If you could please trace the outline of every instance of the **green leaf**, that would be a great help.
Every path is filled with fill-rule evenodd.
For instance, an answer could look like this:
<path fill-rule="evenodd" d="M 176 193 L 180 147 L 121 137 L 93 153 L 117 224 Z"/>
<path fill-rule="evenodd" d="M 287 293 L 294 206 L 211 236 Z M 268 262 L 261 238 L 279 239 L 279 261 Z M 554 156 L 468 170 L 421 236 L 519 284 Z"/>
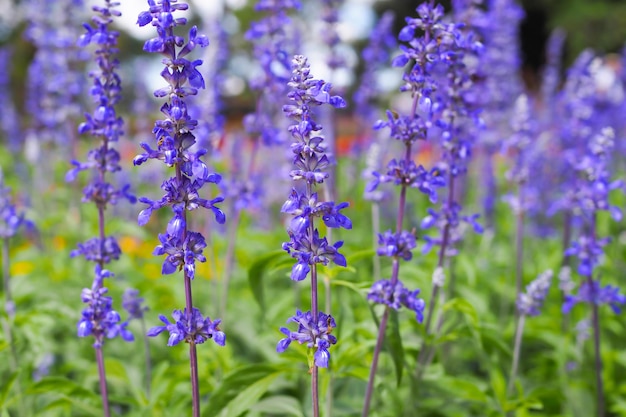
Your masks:
<path fill-rule="evenodd" d="M 241 392 L 227 406 L 224 417 L 238 417 L 245 412 L 258 402 L 261 397 L 266 393 L 274 381 L 280 374 L 278 372 L 267 376 L 257 381 Z"/>
<path fill-rule="evenodd" d="M 471 323 L 473 328 L 476 328 L 478 324 L 478 315 L 473 305 L 466 300 L 462 298 L 454 298 L 446 303 L 443 307 L 443 311 L 447 311 L 451 310 L 461 312 L 469 319 Z"/>
<path fill-rule="evenodd" d="M 352 253 L 351 255 L 346 257 L 347 261 L 347 264 L 350 265 L 359 261 L 363 259 L 370 259 L 376 256 L 376 252 L 374 249 L 366 249 L 368 250 L 363 250 Z"/>
<path fill-rule="evenodd" d="M 393 309 L 389 309 L 389 319 L 385 340 L 386 347 L 392 358 L 396 373 L 396 378 L 397 386 L 400 386 L 403 374 L 404 364 L 403 360 L 404 356 L 404 352 L 399 327 L 398 312 Z"/>
<path fill-rule="evenodd" d="M 45 416 L 50 415 L 46 412 L 58 409 L 64 409 L 68 411 L 71 409 L 72 403 L 70 399 L 65 397 L 61 397 L 52 401 L 42 408 L 37 410 L 37 414 L 40 414 Z"/>
<path fill-rule="evenodd" d="M 279 395 L 281 396 L 271 396 L 260 401 L 252 407 L 252 410 L 265 414 L 275 414 L 284 416 L 305 417 L 300 404 L 296 398 L 289 396 Z"/>
<path fill-rule="evenodd" d="M 277 250 L 266 254 L 255 260 L 248 271 L 248 281 L 255 300 L 263 311 L 265 310 L 263 286 L 263 279 L 267 272 L 268 268 L 274 265 L 279 258 L 279 256 L 285 252 L 281 250 Z"/>
<path fill-rule="evenodd" d="M 71 401 L 76 402 L 82 400 L 94 401 L 95 402 L 100 400 L 100 396 L 69 379 L 62 377 L 46 377 L 31 386 L 28 390 L 28 394 L 33 394 L 54 393 L 67 396 Z"/>
<path fill-rule="evenodd" d="M 342 286 L 350 289 L 357 293 L 360 297 L 363 297 L 363 293 L 361 289 L 358 285 L 348 281 L 340 280 L 332 280 L 331 283 L 332 286 Z"/>
<path fill-rule="evenodd" d="M 239 397 L 242 392 L 256 383 L 280 371 L 277 367 L 269 365 L 251 365 L 238 368 L 234 370 L 228 375 L 212 394 L 208 404 L 203 413 L 203 417 L 213 417 L 218 415 L 224 410 L 230 410 L 235 400 L 242 401 Z M 259 388 L 258 386 L 254 390 Z"/>
<path fill-rule="evenodd" d="M 504 410 L 506 402 L 506 382 L 504 377 L 498 369 L 492 368 L 490 371 L 490 380 L 494 395 L 498 402 L 501 408 Z"/>
<path fill-rule="evenodd" d="M 9 393 L 18 376 L 18 372 L 16 371 L 11 374 L 7 380 L 3 382 L 2 387 L 0 390 L 0 407 L 5 407 L 6 405 L 6 400 Z"/>
<path fill-rule="evenodd" d="M 477 383 L 457 378 L 442 378 L 441 383 L 448 390 L 453 393 L 456 398 L 475 402 L 488 403 L 488 396 L 475 384 Z"/>

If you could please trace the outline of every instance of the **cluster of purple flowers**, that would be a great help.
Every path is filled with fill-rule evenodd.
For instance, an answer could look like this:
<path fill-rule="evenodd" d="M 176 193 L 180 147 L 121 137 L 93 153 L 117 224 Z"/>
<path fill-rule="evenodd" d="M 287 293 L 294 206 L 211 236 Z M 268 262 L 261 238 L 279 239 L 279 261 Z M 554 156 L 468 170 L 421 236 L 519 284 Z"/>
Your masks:
<path fill-rule="evenodd" d="M 280 340 L 277 345 L 277 352 L 281 353 L 285 351 L 292 341 L 296 341 L 301 344 L 307 344 L 307 348 L 316 348 L 314 355 L 314 362 L 316 366 L 326 368 L 328 367 L 330 356 L 329 350 L 330 345 L 336 344 L 337 340 L 335 336 L 331 334 L 332 330 L 337 326 L 333 317 L 320 311 L 316 321 L 310 311 L 304 313 L 297 309 L 296 315 L 290 318 L 287 322 L 294 322 L 298 324 L 298 328 L 295 333 L 284 327 L 280 327 L 280 331 L 286 335 L 287 337 Z"/>
<path fill-rule="evenodd" d="M 298 262 L 292 267 L 291 278 L 296 281 L 304 280 L 315 266 L 319 263 L 326 265 L 330 262 L 346 267 L 346 259 L 338 250 L 344 242 L 339 241 L 331 245 L 325 237 L 320 237 L 319 232 L 314 223 L 315 217 L 321 217 L 326 227 L 352 229 L 352 222 L 340 211 L 349 205 L 345 203 L 323 202 L 318 201 L 318 195 L 313 189 L 329 177 L 324 170 L 328 165 L 328 158 L 325 152 L 324 139 L 318 133 L 323 128 L 313 120 L 312 107 L 327 104 L 337 108 L 346 106 L 342 97 L 330 95 L 331 85 L 321 80 L 313 79 L 307 59 L 303 56 L 298 55 L 293 58 L 292 77 L 288 84 L 291 89 L 287 97 L 294 103 L 283 106 L 284 113 L 295 122 L 288 129 L 294 140 L 291 146 L 294 168 L 290 173 L 292 180 L 304 182 L 304 188 L 293 188 L 288 200 L 284 204 L 281 211 L 293 216 L 288 232 L 290 239 L 281 246 Z M 317 347 L 316 362 L 317 366 L 327 366 L 329 357 L 327 349 L 334 339 L 317 337 L 325 333 L 319 322 L 328 319 L 328 327 L 334 327 L 332 316 L 317 311 L 317 281 L 316 268 L 312 270 L 312 291 L 315 297 L 312 301 L 312 312 L 300 313 L 293 320 L 299 323 L 301 329 L 310 329 L 311 338 L 308 342 L 310 347 Z M 282 340 L 276 350 L 282 352 L 288 345 Z M 295 338 L 302 343 L 304 339 Z"/>
<path fill-rule="evenodd" d="M 62 0 L 64 1 L 41 3 L 37 1 L 29 1 L 24 9 L 29 23 L 24 35 L 37 49 L 33 60 L 28 69 L 27 98 L 27 108 L 32 118 L 31 128 L 29 134 L 31 138 L 42 144 L 47 142 L 68 145 L 72 138 L 76 136 L 72 133 L 74 118 L 79 116 L 80 110 L 78 98 L 83 91 L 85 80 L 76 69 L 79 62 L 84 60 L 83 54 L 76 46 L 75 41 L 79 24 L 79 11 L 83 6 L 83 0 Z"/>
<path fill-rule="evenodd" d="M 112 302 L 112 297 L 106 296 L 108 289 L 103 285 L 104 278 L 109 278 L 113 276 L 112 272 L 101 268 L 98 263 L 95 268 L 95 275 L 91 289 L 84 288 L 81 294 L 82 302 L 88 305 L 83 311 L 81 318 L 77 325 L 77 332 L 79 337 L 84 337 L 93 336 L 95 340 L 93 347 L 98 348 L 102 348 L 104 337 L 111 338 L 119 336 L 126 341 L 133 341 L 134 337 L 132 333 L 126 329 L 128 322 L 122 322 L 119 313 L 113 309 Z"/>
<path fill-rule="evenodd" d="M 294 48 L 293 41 L 289 36 L 290 20 L 288 13 L 300 8 L 300 2 L 296 0 L 260 0 L 255 6 L 255 11 L 263 14 L 261 19 L 252 23 L 250 28 L 245 35 L 247 39 L 254 43 L 253 53 L 256 60 L 261 65 L 261 72 L 251 80 L 250 88 L 259 93 L 255 112 L 247 115 L 244 119 L 244 125 L 248 133 L 260 138 L 264 144 L 268 146 L 282 144 L 285 140 L 285 135 L 275 119 L 280 111 L 273 97 L 286 95 L 286 86 L 290 76 L 291 65 L 290 61 Z"/>
<path fill-rule="evenodd" d="M 219 329 L 220 320 L 213 321 L 208 317 L 203 317 L 199 309 L 193 308 L 190 315 L 185 308 L 182 312 L 176 309 L 172 314 L 174 320 L 173 324 L 164 316 L 160 314 L 159 318 L 165 325 L 151 328 L 148 332 L 148 336 L 156 336 L 167 330 L 169 334 L 167 346 L 173 346 L 183 341 L 188 343 L 201 344 L 207 340 L 212 338 L 219 346 L 224 346 L 226 341 L 225 333 Z"/>
<path fill-rule="evenodd" d="M 416 319 L 420 324 L 424 318 L 423 313 L 425 306 L 425 301 L 417 296 L 421 293 L 419 289 L 413 291 L 407 290 L 399 279 L 394 285 L 390 280 L 383 279 L 374 283 L 371 288 L 366 299 L 378 304 L 383 304 L 398 311 L 403 306 L 415 312 Z"/>
<path fill-rule="evenodd" d="M 166 255 L 163 263 L 162 274 L 170 274 L 183 269 L 188 304 L 183 313 L 177 310 L 172 314 L 176 322 L 172 324 L 162 319 L 167 325 L 150 329 L 147 335 L 156 336 L 166 329 L 170 334 L 169 346 L 185 340 L 192 345 L 207 338 L 220 321 L 212 322 L 191 305 L 191 281 L 195 276 L 195 263 L 207 260 L 202 253 L 207 244 L 202 234 L 188 230 L 187 212 L 202 207 L 212 211 L 217 222 L 225 223 L 225 214 L 215 205 L 223 201 L 222 196 L 209 200 L 199 197 L 200 189 L 207 183 L 219 183 L 221 176 L 211 172 L 201 158 L 207 153 L 206 149 L 195 147 L 196 139 L 192 132 L 199 123 L 188 114 L 186 97 L 196 95 L 198 90 L 205 87 L 203 76 L 197 69 L 202 63 L 201 59 L 192 61 L 186 58 L 197 46 L 206 47 L 209 43 L 208 38 L 200 34 L 195 26 L 190 29 L 186 40 L 174 34 L 174 27 L 186 25 L 187 19 L 183 17 L 175 17 L 175 12 L 188 9 L 188 5 L 174 0 L 147 0 L 150 8 L 139 15 L 137 23 L 140 27 L 150 24 L 156 28 L 157 36 L 146 41 L 143 49 L 148 52 L 162 54 L 165 67 L 160 74 L 168 85 L 153 92 L 155 96 L 165 98 L 166 102 L 160 107 L 165 119 L 156 121 L 153 131 L 156 141 L 156 150 L 146 143 L 140 144 L 145 152 L 135 157 L 133 163 L 138 166 L 151 159 L 156 159 L 175 169 L 175 175 L 164 181 L 161 187 L 165 194 L 157 201 L 143 197 L 138 199 L 147 206 L 138 216 L 139 225 L 146 225 L 154 211 L 167 206 L 171 207 L 173 214 L 164 234 L 159 234 L 159 244 L 152 253 L 157 256 Z M 224 345 L 225 336 L 221 333 L 213 340 Z"/>
<path fill-rule="evenodd" d="M 25 214 L 17 209 L 11 200 L 11 188 L 6 186 L 5 187 L 3 172 L 0 169 L 0 239 L 4 240 L 13 237 L 21 227 L 25 227 L 28 231 L 34 229 L 34 224 L 25 218 Z"/>

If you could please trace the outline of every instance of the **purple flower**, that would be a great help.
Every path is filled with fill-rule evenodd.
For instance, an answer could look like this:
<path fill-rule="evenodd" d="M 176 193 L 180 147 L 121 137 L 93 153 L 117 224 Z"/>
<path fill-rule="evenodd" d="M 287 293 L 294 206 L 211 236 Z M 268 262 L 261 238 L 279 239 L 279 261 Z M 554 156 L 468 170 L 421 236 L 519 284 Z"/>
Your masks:
<path fill-rule="evenodd" d="M 425 306 L 424 300 L 418 297 L 420 290 L 410 291 L 398 280 L 394 285 L 389 279 L 384 279 L 374 283 L 371 288 L 366 299 L 378 304 L 383 304 L 398 311 L 403 306 L 415 312 L 416 320 L 421 324 L 423 320 L 423 313 Z"/>
<path fill-rule="evenodd" d="M 347 207 L 349 203 L 320 202 L 314 188 L 318 184 L 322 183 L 329 175 L 325 171 L 329 164 L 322 138 L 318 133 L 323 128 L 312 119 L 311 107 L 329 103 L 332 107 L 344 107 L 346 102 L 340 97 L 330 95 L 331 85 L 321 80 L 313 80 L 306 57 L 294 56 L 292 78 L 288 84 L 291 90 L 288 94 L 289 100 L 296 103 L 283 106 L 284 113 L 295 122 L 288 129 L 294 140 L 291 147 L 295 169 L 289 174 L 294 181 L 304 181 L 307 187 L 302 191 L 293 187 L 288 200 L 283 205 L 281 211 L 293 215 L 288 232 L 291 241 L 283 243 L 282 248 L 298 260 L 292 270 L 291 279 L 298 281 L 303 280 L 308 275 L 311 265 L 318 263 L 326 265 L 331 261 L 337 265 L 346 266 L 346 258 L 337 251 L 344 243 L 340 241 L 330 245 L 325 238 L 320 238 L 319 233 L 313 222 L 315 217 L 321 217 L 326 226 L 333 228 L 342 227 L 350 230 L 352 226 L 351 220 L 340 211 Z"/>
<path fill-rule="evenodd" d="M 208 37 L 200 34 L 195 26 L 191 27 L 186 38 L 174 34 L 174 28 L 187 24 L 187 18 L 177 16 L 179 11 L 188 10 L 188 5 L 177 0 L 148 0 L 149 10 L 141 13 L 136 23 L 141 27 L 150 24 L 156 28 L 157 36 L 144 42 L 144 51 L 162 54 L 164 67 L 160 75 L 167 84 L 154 92 L 154 97 L 166 99 L 160 110 L 164 118 L 155 122 L 153 130 L 156 149 L 146 143 L 140 144 L 144 152 L 133 159 L 134 165 L 141 165 L 150 160 L 158 160 L 175 170 L 162 184 L 161 188 L 165 193 L 158 201 L 143 197 L 138 200 L 148 206 L 139 213 L 138 223 L 145 226 L 153 212 L 167 206 L 171 207 L 172 215 L 164 234 L 159 234 L 159 243 L 152 252 L 156 256 L 166 255 L 162 267 L 162 274 L 171 274 L 182 269 L 188 308 L 172 312 L 175 322 L 171 323 L 163 316 L 159 316 L 165 325 L 148 330 L 148 336 L 155 336 L 166 330 L 170 333 L 168 347 L 184 341 L 194 345 L 211 338 L 219 345 L 225 345 L 225 335 L 218 327 L 220 320 L 211 321 L 208 317 L 204 318 L 198 309 L 191 306 L 191 281 L 195 276 L 196 269 L 195 262 L 206 262 L 203 252 L 207 245 L 202 234 L 189 230 L 188 212 L 201 207 L 212 211 L 216 221 L 221 224 L 226 220 L 223 211 L 216 206 L 224 198 L 218 197 L 208 200 L 200 197 L 201 188 L 208 183 L 218 184 L 222 178 L 219 174 L 211 173 L 202 158 L 209 152 L 198 145 L 193 132 L 199 123 L 188 112 L 187 97 L 196 95 L 199 89 L 205 88 L 204 78 L 198 69 L 203 61 L 187 59 L 196 47 L 205 47 L 209 45 Z M 198 379 L 192 379 L 192 386 L 197 387 Z"/>
<path fill-rule="evenodd" d="M 224 346 L 226 341 L 226 334 L 219 329 L 220 320 L 213 321 L 208 317 L 203 317 L 199 309 L 193 308 L 191 314 L 188 314 L 187 309 L 173 311 L 172 316 L 175 322 L 171 322 L 164 316 L 160 314 L 159 318 L 166 325 L 154 327 L 148 330 L 147 335 L 153 337 L 158 335 L 165 331 L 169 332 L 168 346 L 173 346 L 183 341 L 187 343 L 201 344 L 212 338 L 217 345 Z"/>
<path fill-rule="evenodd" d="M 316 349 L 314 356 L 314 360 L 315 366 L 326 368 L 328 367 L 330 356 L 329 350 L 330 346 L 337 343 L 337 338 L 332 334 L 332 329 L 337 326 L 333 317 L 322 312 L 318 313 L 317 321 L 314 319 L 312 313 L 308 311 L 304 313 L 297 309 L 296 315 L 288 319 L 287 323 L 294 322 L 298 324 L 297 331 L 293 332 L 283 326 L 280 330 L 286 337 L 279 341 L 276 349 L 278 353 L 284 352 L 292 341 L 296 341 L 300 344 L 306 344 L 309 349 Z"/>
<path fill-rule="evenodd" d="M 540 314 L 540 309 L 550 288 L 553 273 L 550 269 L 536 276 L 538 277 L 530 283 L 526 288 L 526 292 L 519 294 L 517 302 L 517 309 L 520 314 L 531 316 L 535 316 Z"/>
<path fill-rule="evenodd" d="M 103 279 L 114 275 L 107 270 L 102 269 L 98 263 L 95 267 L 95 274 L 92 287 L 83 289 L 81 296 L 82 302 L 88 305 L 83 311 L 81 318 L 77 325 L 77 333 L 79 337 L 84 337 L 93 336 L 95 340 L 94 347 L 99 348 L 103 345 L 104 337 L 111 338 L 119 336 L 126 341 L 134 341 L 134 336 L 126 328 L 128 322 L 122 322 L 119 314 L 112 307 L 112 298 L 105 295 L 108 291 L 103 285 Z"/>
<path fill-rule="evenodd" d="M 24 213 L 18 210 L 11 200 L 11 188 L 4 186 L 4 179 L 2 171 L 0 169 L 0 239 L 6 239 L 15 235 L 20 227 L 24 226 L 27 230 L 34 230 L 34 224 L 30 221 L 25 219 Z"/>
<path fill-rule="evenodd" d="M 416 246 L 416 239 L 414 233 L 403 231 L 399 233 L 393 233 L 389 230 L 383 234 L 379 234 L 378 242 L 380 246 L 377 251 L 378 256 L 385 256 L 402 258 L 406 261 L 410 261 L 412 258 L 412 251 Z"/>
<path fill-rule="evenodd" d="M 139 290 L 129 288 L 125 290 L 123 295 L 122 306 L 129 314 L 129 320 L 136 319 L 141 319 L 144 317 L 144 313 L 150 309 L 146 306 L 143 306 L 144 298 L 138 296 L 139 294 Z"/>
<path fill-rule="evenodd" d="M 621 311 L 620 305 L 626 304 L 626 296 L 620 293 L 619 288 L 611 285 L 607 285 L 602 288 L 598 280 L 593 280 L 591 286 L 586 279 L 580 286 L 577 295 L 567 295 L 563 304 L 562 310 L 565 314 L 569 313 L 575 304 L 582 302 L 598 305 L 608 304 L 614 312 L 618 315 Z"/>
<path fill-rule="evenodd" d="M 97 237 L 90 239 L 83 243 L 78 243 L 78 248 L 70 252 L 70 256 L 73 257 L 80 255 L 84 256 L 87 260 L 102 264 L 110 263 L 113 260 L 120 259 L 121 251 L 115 237 L 108 236 L 103 240 Z"/>

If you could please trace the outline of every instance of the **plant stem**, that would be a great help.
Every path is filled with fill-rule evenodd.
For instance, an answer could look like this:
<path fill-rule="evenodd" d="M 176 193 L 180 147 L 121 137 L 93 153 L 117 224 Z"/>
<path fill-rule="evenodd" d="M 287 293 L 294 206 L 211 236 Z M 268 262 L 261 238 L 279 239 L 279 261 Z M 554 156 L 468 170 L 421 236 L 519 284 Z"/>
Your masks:
<path fill-rule="evenodd" d="M 369 412 L 378 362 L 383 343 L 387 325 L 389 313 L 389 307 L 386 306 L 379 326 L 377 340 L 370 370 L 362 414 L 362 417 L 367 417 Z M 396 224 L 396 233 L 400 233 L 402 229 L 404 215 L 406 203 L 406 186 L 401 187 L 398 209 L 398 214 Z M 399 269 L 400 265 L 398 257 L 393 257 L 391 280 L 392 287 L 397 284 L 399 276 Z M 408 163 L 411 159 L 411 143 L 407 142 L 405 149 L 405 161 Z M 415 112 L 415 108 L 417 104 L 417 95 L 413 105 L 413 115 Z"/>
<path fill-rule="evenodd" d="M 192 405 L 193 417 L 200 417 L 200 398 L 199 393 L 198 370 L 197 356 L 196 345 L 194 341 L 189 341 L 188 339 L 190 354 L 190 374 L 192 389 Z M 191 319 L 193 308 L 191 285 L 191 279 L 188 277 L 186 272 L 184 273 L 187 316 Z"/>
<path fill-rule="evenodd" d="M 232 207 L 234 215 L 228 226 L 227 238 L 228 244 L 224 265 L 224 277 L 222 281 L 222 290 L 218 317 L 224 318 L 227 308 L 227 304 L 230 280 L 232 274 L 235 246 L 237 239 L 238 229 L 241 217 L 241 210 L 236 210 L 233 203 Z"/>
<path fill-rule="evenodd" d="M 237 240 L 237 234 L 241 218 L 241 210 L 236 209 L 232 204 L 232 210 L 235 214 L 233 220 L 230 221 L 228 229 L 228 244 L 224 267 L 225 269 L 224 278 L 222 284 L 222 293 L 219 311 L 219 317 L 223 319 L 226 314 L 229 286 L 231 278 L 233 267 L 235 248 Z M 248 181 L 252 179 L 256 159 L 260 146 L 261 139 L 259 136 L 253 143 L 248 168 L 246 173 Z M 260 109 L 260 97 L 257 103 L 257 110 Z"/>
<path fill-rule="evenodd" d="M 509 378 L 509 382 L 507 388 L 507 397 L 511 393 L 516 378 L 519 362 L 522 339 L 523 332 L 525 323 L 525 314 L 520 313 L 518 318 L 516 331 L 514 345 L 514 350 L 513 354 L 511 370 Z"/>
<path fill-rule="evenodd" d="M 332 413 L 333 395 L 332 384 L 333 380 L 332 377 L 332 373 L 329 372 L 328 386 L 327 387 L 325 405 L 325 417 L 331 417 Z M 332 314 L 331 283 L 329 275 L 324 275 L 325 301 L 325 313 L 329 315 L 333 315 Z M 327 232 L 327 237 L 330 243 L 332 241 L 332 228 L 329 228 Z M 329 371 L 330 369 L 330 363 L 329 365 Z"/>
<path fill-rule="evenodd" d="M 17 372 L 19 368 L 19 358 L 15 341 L 11 328 L 15 313 L 15 308 L 10 289 L 10 262 L 9 237 L 3 238 L 2 253 L 3 286 L 5 301 L 5 308 L 7 315 L 7 319 L 2 318 L 2 324 L 6 339 L 10 347 L 11 355 L 10 368 L 12 372 Z M 16 390 L 20 399 L 19 403 L 20 411 L 20 415 L 27 415 L 27 410 L 22 393 L 21 383 L 18 377 L 16 380 Z"/>
<path fill-rule="evenodd" d="M 311 376 L 311 391 L 312 395 L 313 417 L 319 417 L 319 371 L 317 366 L 313 360 L 310 370 Z M 319 314 L 318 299 L 318 289 L 317 264 L 314 263 L 311 267 L 311 311 L 313 319 L 317 324 Z M 314 239 L 315 226 L 312 219 L 310 219 L 310 223 L 308 228 L 309 240 L 312 243 Z M 307 196 L 312 196 L 312 184 L 308 181 L 306 187 Z"/>
<path fill-rule="evenodd" d="M 370 405 L 373 392 L 374 382 L 374 378 L 378 364 L 378 362 L 384 339 L 385 332 L 380 329 L 385 329 L 387 325 L 389 314 L 389 309 L 386 305 L 380 324 L 374 354 L 372 361 L 365 397 L 363 410 L 362 413 L 362 417 L 367 417 L 369 412 Z"/>
<path fill-rule="evenodd" d="M 3 276 L 3 286 L 5 302 L 5 308 L 8 316 L 11 317 L 11 311 L 14 311 L 14 306 L 10 286 L 10 263 L 9 238 L 7 237 L 3 238 L 2 254 Z"/>
<path fill-rule="evenodd" d="M 595 364 L 596 383 L 597 403 L 597 413 L 598 417 L 605 417 L 605 408 L 604 391 L 602 377 L 602 371 L 603 365 L 601 356 L 600 341 L 599 309 L 598 304 L 594 302 L 592 305 L 592 320 L 594 332 L 594 342 Z M 591 275 L 588 279 L 589 285 L 592 285 Z"/>
<path fill-rule="evenodd" d="M 602 377 L 602 371 L 603 365 L 601 356 L 600 335 L 599 312 L 598 302 L 594 301 L 591 303 L 592 307 L 592 324 L 594 331 L 594 342 L 595 364 L 596 383 L 597 403 L 597 407 L 598 417 L 605 417 L 605 406 L 604 391 Z M 593 245 L 595 244 L 596 238 L 596 215 L 594 211 L 591 219 L 590 226 L 590 234 Z M 597 298 L 593 284 L 592 272 L 587 277 L 587 283 L 589 286 L 591 293 L 591 300 L 596 300 Z"/>
<path fill-rule="evenodd" d="M 433 355 L 429 354 L 429 348 L 427 338 L 430 333 L 430 329 L 435 307 L 436 301 L 438 297 L 440 286 L 433 282 L 433 287 L 427 314 L 426 316 L 425 333 L 425 338 L 422 347 L 418 356 L 416 377 L 419 381 L 426 367 Z M 442 233 L 442 241 L 438 256 L 437 268 L 443 268 L 445 258 L 445 254 L 450 238 L 450 223 L 446 220 Z M 447 201 L 448 207 L 451 207 L 454 200 L 454 190 L 455 178 L 450 171 L 449 176 L 449 183 Z"/>
<path fill-rule="evenodd" d="M 141 329 L 143 337 L 144 342 L 145 354 L 145 366 L 146 370 L 145 373 L 146 395 L 149 401 L 150 398 L 151 384 L 151 360 L 149 340 L 146 330 L 145 321 L 144 317 L 141 317 Z"/>
<path fill-rule="evenodd" d="M 99 378 L 100 391 L 103 404 L 104 417 L 110 417 L 110 412 L 108 396 L 107 384 L 102 346 L 97 346 L 99 347 L 95 347 L 97 364 L 98 368 Z"/>
<path fill-rule="evenodd" d="M 515 242 L 516 246 L 516 271 L 515 275 L 516 279 L 516 300 L 518 299 L 523 290 L 523 249 L 524 227 L 524 204 L 523 197 L 524 199 L 522 184 L 518 185 L 518 202 L 519 206 L 516 215 L 516 238 Z"/>

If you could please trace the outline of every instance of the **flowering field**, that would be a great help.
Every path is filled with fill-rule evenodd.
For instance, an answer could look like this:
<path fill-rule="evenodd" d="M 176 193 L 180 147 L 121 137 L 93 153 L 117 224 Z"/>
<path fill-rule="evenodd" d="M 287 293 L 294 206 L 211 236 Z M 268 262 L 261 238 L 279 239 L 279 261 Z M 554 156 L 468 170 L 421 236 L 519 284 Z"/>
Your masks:
<path fill-rule="evenodd" d="M 522 81 L 519 29 L 525 12 L 514 0 L 454 1 L 449 9 L 428 0 L 407 17 L 384 13 L 372 20 L 360 46 L 351 42 L 341 0 L 257 0 L 251 14 L 199 2 L 149 0 L 138 9 L 109 0 L 57 0 L 16 5 L 16 20 L 0 30 L 16 42 L 0 42 L 2 102 L 0 117 L 0 229 L 3 281 L 0 318 L 0 416 L 326 416 L 520 416 L 626 416 L 626 329 L 620 311 L 626 300 L 619 287 L 626 264 L 623 181 L 626 128 L 626 55 L 583 51 L 568 68 L 561 67 L 567 33 L 557 29 L 549 36 L 539 89 Z M 136 27 L 123 26 L 129 12 Z"/>

